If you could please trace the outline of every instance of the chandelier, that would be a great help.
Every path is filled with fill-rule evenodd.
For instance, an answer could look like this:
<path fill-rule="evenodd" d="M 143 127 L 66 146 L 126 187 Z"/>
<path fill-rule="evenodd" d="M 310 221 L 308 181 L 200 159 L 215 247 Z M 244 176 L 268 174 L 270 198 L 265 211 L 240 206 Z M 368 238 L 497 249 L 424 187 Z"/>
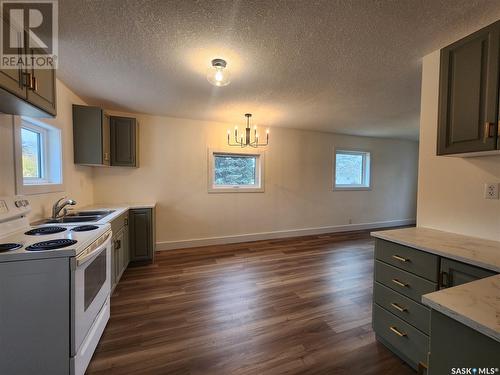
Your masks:
<path fill-rule="evenodd" d="M 232 131 L 228 130 L 227 135 L 227 145 L 232 146 L 246 147 L 248 146 L 256 148 L 260 146 L 267 146 L 269 143 L 269 129 L 266 130 L 266 143 L 259 143 L 259 134 L 255 125 L 253 128 L 253 139 L 252 141 L 250 123 L 250 118 L 253 114 L 248 113 L 244 115 L 247 119 L 247 122 L 244 134 L 238 135 L 238 127 L 236 126 L 234 130 L 234 143 L 231 142 L 231 132 Z"/>

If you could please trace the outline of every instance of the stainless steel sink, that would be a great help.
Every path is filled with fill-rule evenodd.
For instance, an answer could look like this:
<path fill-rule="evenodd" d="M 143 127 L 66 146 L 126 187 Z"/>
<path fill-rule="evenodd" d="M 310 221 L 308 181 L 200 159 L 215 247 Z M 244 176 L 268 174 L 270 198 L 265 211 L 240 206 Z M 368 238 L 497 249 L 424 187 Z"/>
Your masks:
<path fill-rule="evenodd" d="M 53 224 L 66 224 L 75 223 L 92 222 L 96 222 L 114 212 L 114 210 L 94 210 L 92 211 L 75 211 L 71 212 L 64 216 L 56 219 L 48 218 L 50 219 L 44 219 L 34 223 L 34 225 Z"/>
<path fill-rule="evenodd" d="M 55 219 L 47 219 L 42 222 L 46 224 L 61 223 L 73 223 L 90 222 L 94 222 L 98 221 L 103 217 L 99 216 L 94 216 L 67 216 Z"/>
<path fill-rule="evenodd" d="M 104 217 L 114 212 L 114 210 L 96 210 L 92 211 L 71 211 L 64 217 L 84 216 L 99 216 Z"/>

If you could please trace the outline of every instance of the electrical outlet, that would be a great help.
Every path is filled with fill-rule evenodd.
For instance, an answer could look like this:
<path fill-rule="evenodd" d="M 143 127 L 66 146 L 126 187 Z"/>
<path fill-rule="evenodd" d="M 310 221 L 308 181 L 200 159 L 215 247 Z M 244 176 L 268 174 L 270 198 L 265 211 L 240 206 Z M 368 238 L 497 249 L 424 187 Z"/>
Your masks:
<path fill-rule="evenodd" d="M 485 183 L 484 186 L 484 198 L 487 199 L 498 199 L 499 197 L 499 184 L 497 183 Z"/>

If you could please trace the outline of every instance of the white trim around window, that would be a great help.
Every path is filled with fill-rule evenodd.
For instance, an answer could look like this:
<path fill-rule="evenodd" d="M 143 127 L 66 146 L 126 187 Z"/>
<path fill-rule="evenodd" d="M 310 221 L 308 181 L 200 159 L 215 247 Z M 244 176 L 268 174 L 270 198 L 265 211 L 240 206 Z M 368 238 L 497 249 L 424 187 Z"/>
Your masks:
<path fill-rule="evenodd" d="M 256 150 L 239 150 L 235 151 L 229 150 L 208 149 L 208 193 L 239 193 L 264 192 L 265 166 L 265 155 L 264 151 Z M 215 159 L 219 156 L 226 156 L 252 158 L 255 160 L 254 183 L 250 184 L 220 184 L 216 182 L 216 164 Z"/>
<path fill-rule="evenodd" d="M 371 154 L 369 151 L 363 150 L 340 148 L 333 148 L 333 176 L 332 180 L 333 184 L 333 191 L 345 191 L 368 190 L 372 190 L 372 183 L 371 179 L 372 173 L 371 168 L 372 170 Z M 361 172 L 361 183 L 338 183 L 337 178 L 337 155 L 346 155 L 360 156 L 362 159 Z"/>
<path fill-rule="evenodd" d="M 13 116 L 14 145 L 15 167 L 16 194 L 21 195 L 30 195 L 64 191 L 63 178 L 62 147 L 62 135 L 60 129 L 37 120 L 30 118 L 18 116 Z M 23 154 L 22 137 L 21 133 L 23 128 L 32 132 L 37 133 L 39 138 L 38 151 L 39 156 L 38 165 L 38 177 L 26 177 L 23 173 Z"/>

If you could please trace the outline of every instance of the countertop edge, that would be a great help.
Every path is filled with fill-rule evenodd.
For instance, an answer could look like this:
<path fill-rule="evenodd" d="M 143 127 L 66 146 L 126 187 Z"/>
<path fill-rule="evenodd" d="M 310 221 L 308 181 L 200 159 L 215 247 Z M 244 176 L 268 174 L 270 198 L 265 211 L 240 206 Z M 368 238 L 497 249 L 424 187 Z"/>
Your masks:
<path fill-rule="evenodd" d="M 396 243 L 423 251 L 465 263 L 476 266 L 499 273 L 500 273 L 500 268 L 494 265 L 475 260 L 470 258 L 459 256 L 455 254 L 427 247 L 417 244 L 399 239 L 396 239 L 392 237 L 379 232 L 372 232 L 369 234 L 373 237 L 385 240 Z"/>
<path fill-rule="evenodd" d="M 477 321 L 457 312 L 457 311 L 452 309 L 433 300 L 430 296 L 431 295 L 436 293 L 440 293 L 440 291 L 436 291 L 422 296 L 422 303 L 430 308 L 439 312 L 447 316 L 452 319 L 457 321 L 478 332 L 487 336 L 495 341 L 500 342 L 500 333 L 493 329 Z M 454 287 L 455 288 L 459 288 L 461 285 Z"/>

